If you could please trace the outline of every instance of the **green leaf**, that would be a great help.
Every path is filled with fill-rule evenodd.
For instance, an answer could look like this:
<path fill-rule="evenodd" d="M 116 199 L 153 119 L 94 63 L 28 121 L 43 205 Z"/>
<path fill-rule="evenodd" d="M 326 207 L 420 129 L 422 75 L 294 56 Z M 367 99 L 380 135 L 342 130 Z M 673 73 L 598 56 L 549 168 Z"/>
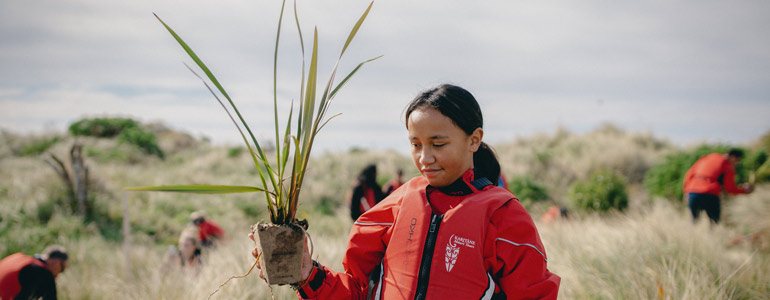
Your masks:
<path fill-rule="evenodd" d="M 381 54 L 380 56 L 364 61 L 359 64 L 338 84 L 330 94 L 329 97 L 330 99 L 334 97 L 341 87 L 343 87 L 349 80 L 363 65 L 367 63 L 383 57 Z"/>
<path fill-rule="evenodd" d="M 314 36 L 313 49 L 311 55 L 311 59 L 308 74 L 306 91 L 304 104 L 302 104 L 303 114 L 302 128 L 301 145 L 304 149 L 309 141 L 312 129 L 313 112 L 314 112 L 316 92 L 317 73 L 318 51 L 318 40 L 317 27 L 314 31 Z"/>
<path fill-rule="evenodd" d="M 326 111 L 328 107 L 328 102 L 333 98 L 330 94 L 333 83 L 335 78 L 339 63 L 347 48 L 352 41 L 361 26 L 366 18 L 374 2 L 371 2 L 370 4 L 351 30 L 344 46 L 333 68 L 330 76 L 326 86 L 325 86 L 323 94 L 320 100 L 319 109 L 316 121 L 314 126 L 318 126 L 319 122 L 322 118 Z"/>
<path fill-rule="evenodd" d="M 279 142 L 279 130 L 280 132 L 279 123 L 278 111 L 277 96 L 277 71 L 278 57 L 280 36 L 281 34 L 282 21 L 284 13 L 285 4 L 286 0 L 283 0 L 279 17 L 278 26 L 276 37 L 274 55 L 273 81 L 274 119 L 275 133 L 276 161 L 279 162 L 281 161 L 281 146 Z M 279 181 L 281 176 L 282 172 L 283 171 L 279 171 Z M 280 190 L 278 192 L 280 195 Z"/>
<path fill-rule="evenodd" d="M 357 33 L 360 27 L 366 18 L 374 2 L 372 1 L 363 14 L 356 23 L 350 33 L 341 52 L 340 57 L 342 57 L 348 46 L 350 44 Z"/>
<path fill-rule="evenodd" d="M 130 191 L 150 191 L 173 192 L 193 193 L 202 194 L 218 194 L 241 193 L 262 192 L 266 192 L 265 190 L 257 187 L 249 186 L 210 185 L 166 185 L 164 186 L 131 187 L 122 188 L 123 190 Z"/>

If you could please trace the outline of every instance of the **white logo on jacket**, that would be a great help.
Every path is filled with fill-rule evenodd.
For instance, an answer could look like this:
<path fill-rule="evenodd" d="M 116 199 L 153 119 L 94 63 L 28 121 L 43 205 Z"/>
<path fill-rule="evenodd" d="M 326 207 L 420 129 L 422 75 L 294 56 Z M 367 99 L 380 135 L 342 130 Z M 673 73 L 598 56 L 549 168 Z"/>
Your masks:
<path fill-rule="evenodd" d="M 475 241 L 465 238 L 459 237 L 453 234 L 450 238 L 446 246 L 445 261 L 445 266 L 448 273 L 453 269 L 459 254 L 460 250 L 460 245 L 471 248 L 475 248 Z"/>

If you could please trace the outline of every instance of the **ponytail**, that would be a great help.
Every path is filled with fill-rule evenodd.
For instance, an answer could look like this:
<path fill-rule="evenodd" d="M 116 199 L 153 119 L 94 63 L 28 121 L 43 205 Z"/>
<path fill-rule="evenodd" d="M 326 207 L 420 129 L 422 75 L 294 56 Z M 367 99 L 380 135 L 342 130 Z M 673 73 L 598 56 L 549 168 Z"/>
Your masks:
<path fill-rule="evenodd" d="M 485 177 L 494 183 L 498 182 L 501 170 L 499 162 L 494 151 L 490 146 L 483 142 L 481 142 L 480 146 L 473 156 L 475 179 Z"/>

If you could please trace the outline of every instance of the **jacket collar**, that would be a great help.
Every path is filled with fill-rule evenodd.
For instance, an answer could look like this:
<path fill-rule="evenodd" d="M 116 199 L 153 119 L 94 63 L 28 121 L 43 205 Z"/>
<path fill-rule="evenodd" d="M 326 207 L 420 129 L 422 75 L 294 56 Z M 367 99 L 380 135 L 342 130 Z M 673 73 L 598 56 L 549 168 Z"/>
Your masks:
<path fill-rule="evenodd" d="M 465 196 L 473 194 L 476 190 L 471 183 L 474 179 L 474 169 L 468 169 L 461 177 L 451 184 L 443 187 L 435 187 L 428 185 L 427 190 L 429 194 L 434 191 L 438 191 L 444 194 L 452 196 Z"/>

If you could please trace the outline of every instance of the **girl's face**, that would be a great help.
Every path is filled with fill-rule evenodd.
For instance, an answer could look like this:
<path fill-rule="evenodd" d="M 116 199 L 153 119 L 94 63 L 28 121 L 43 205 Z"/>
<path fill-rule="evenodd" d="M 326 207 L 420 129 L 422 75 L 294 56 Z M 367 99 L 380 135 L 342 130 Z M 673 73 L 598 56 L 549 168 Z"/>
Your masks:
<path fill-rule="evenodd" d="M 413 161 L 420 172 L 433 187 L 443 187 L 449 185 L 458 179 L 467 170 L 473 167 L 473 155 L 479 148 L 484 131 L 479 127 L 469 136 L 450 119 L 442 114 L 438 110 L 431 108 L 420 108 L 410 113 L 407 123 Z"/>

